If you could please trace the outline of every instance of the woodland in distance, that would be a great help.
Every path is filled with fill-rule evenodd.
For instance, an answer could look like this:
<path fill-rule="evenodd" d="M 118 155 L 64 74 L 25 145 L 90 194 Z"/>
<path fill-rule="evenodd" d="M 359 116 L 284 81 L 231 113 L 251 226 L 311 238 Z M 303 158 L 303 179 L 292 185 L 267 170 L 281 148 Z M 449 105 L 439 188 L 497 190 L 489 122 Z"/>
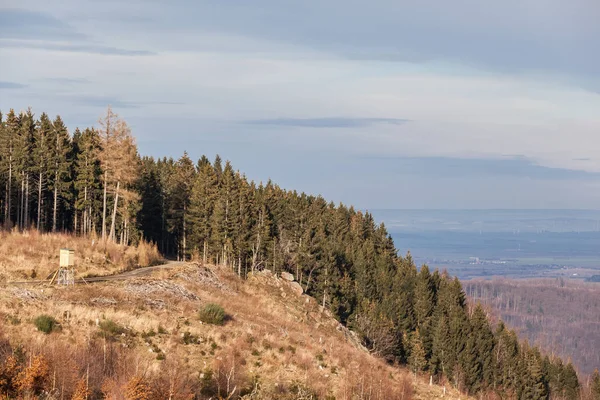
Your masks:
<path fill-rule="evenodd" d="M 584 392 L 589 398 L 600 399 L 600 376 L 597 372 L 581 383 L 572 364 L 518 339 L 516 334 L 501 322 L 492 322 L 482 304 L 469 305 L 460 282 L 443 273 L 416 266 L 410 255 L 399 256 L 384 225 L 376 223 L 370 214 L 341 204 L 333 204 L 320 197 L 283 189 L 272 182 L 254 183 L 218 156 L 211 162 L 206 156 L 195 162 L 185 154 L 179 160 L 139 156 L 130 128 L 109 108 L 96 126 L 69 132 L 60 116 L 52 118 L 44 113 L 37 116 L 30 110 L 18 113 L 12 110 L 2 115 L 0 127 L 0 219 L 5 229 L 65 232 L 123 244 L 136 243 L 143 240 L 155 243 L 163 254 L 174 258 L 226 266 L 243 278 L 257 270 L 268 269 L 276 273 L 291 272 L 308 294 L 315 298 L 341 322 L 356 332 L 370 351 L 389 362 L 407 366 L 413 373 L 431 376 L 434 381 L 447 381 L 465 393 L 485 397 L 494 393 L 503 398 L 530 399 L 580 399 Z M 0 394 L 7 367 L 6 360 L 0 360 Z"/>

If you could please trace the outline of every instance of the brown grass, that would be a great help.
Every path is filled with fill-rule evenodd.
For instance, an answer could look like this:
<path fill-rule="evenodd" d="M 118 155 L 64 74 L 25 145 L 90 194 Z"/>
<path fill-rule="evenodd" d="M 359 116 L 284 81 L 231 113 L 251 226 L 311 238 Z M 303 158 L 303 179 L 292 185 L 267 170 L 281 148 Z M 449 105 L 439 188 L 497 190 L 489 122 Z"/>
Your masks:
<path fill-rule="evenodd" d="M 158 264 L 163 260 L 155 245 L 143 241 L 137 246 L 121 246 L 111 242 L 104 244 L 96 238 L 90 238 L 78 237 L 67 234 L 46 234 L 33 230 L 23 232 L 0 232 L 0 282 L 17 280 L 44 279 L 51 275 L 58 267 L 59 261 L 59 249 L 68 248 L 75 250 L 76 268 L 77 275 L 85 277 L 111 274 L 123 270 Z"/>
<path fill-rule="evenodd" d="M 60 379 L 59 393 L 70 399 L 82 377 L 88 376 L 92 393 L 104 393 L 117 399 L 137 382 L 153 398 L 189 399 L 195 393 L 202 399 L 216 396 L 252 399 L 290 399 L 310 398 L 346 400 L 420 399 L 441 398 L 442 389 L 415 378 L 404 369 L 392 366 L 347 341 L 338 322 L 322 310 L 313 298 L 294 294 L 288 283 L 263 272 L 243 282 L 228 270 L 210 266 L 217 282 L 202 278 L 199 267 L 190 264 L 159 272 L 140 281 L 144 285 L 154 282 L 175 293 L 153 293 L 146 295 L 131 291 L 131 282 L 108 282 L 64 288 L 27 288 L 27 293 L 9 287 L 0 291 L 0 372 L 7 359 L 6 337 L 13 348 L 22 345 L 28 358 L 41 353 L 48 361 L 51 375 Z M 209 302 L 221 305 L 230 316 L 222 327 L 203 323 L 198 319 L 198 310 Z M 47 335 L 36 331 L 32 321 L 41 312 L 53 316 L 61 324 L 61 330 Z M 109 337 L 99 333 L 109 320 L 124 329 Z M 46 238 L 41 235 L 37 239 L 49 249 L 70 237 Z M 192 293 L 195 297 L 177 295 L 179 286 Z M 465 398 L 448 389 L 445 399 Z M 164 308 L 152 307 L 157 298 L 163 301 Z M 26 255 L 42 253 L 36 249 Z M 18 238 L 28 243 L 31 237 Z"/>

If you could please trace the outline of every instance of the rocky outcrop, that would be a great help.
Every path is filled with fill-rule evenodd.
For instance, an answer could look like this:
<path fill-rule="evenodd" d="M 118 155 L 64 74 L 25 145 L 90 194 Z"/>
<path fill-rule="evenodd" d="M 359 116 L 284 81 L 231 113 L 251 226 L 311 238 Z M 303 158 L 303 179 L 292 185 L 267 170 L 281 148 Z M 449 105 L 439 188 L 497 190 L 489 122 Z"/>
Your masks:
<path fill-rule="evenodd" d="M 292 282 L 295 280 L 293 275 L 291 273 L 285 272 L 281 272 L 281 277 L 285 280 Z"/>

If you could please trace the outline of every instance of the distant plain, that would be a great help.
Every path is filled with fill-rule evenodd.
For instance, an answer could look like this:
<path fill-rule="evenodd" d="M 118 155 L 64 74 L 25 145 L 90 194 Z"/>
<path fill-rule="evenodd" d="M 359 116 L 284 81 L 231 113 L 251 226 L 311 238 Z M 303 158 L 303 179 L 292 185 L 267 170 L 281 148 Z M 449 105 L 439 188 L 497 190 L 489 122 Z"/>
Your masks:
<path fill-rule="evenodd" d="M 409 251 L 418 264 L 427 264 L 431 267 L 443 269 L 463 280 L 475 278 L 490 278 L 496 276 L 515 278 L 557 277 L 576 279 L 584 279 L 600 274 L 600 210 L 370 210 L 376 220 L 385 224 L 400 254 L 405 254 Z"/>

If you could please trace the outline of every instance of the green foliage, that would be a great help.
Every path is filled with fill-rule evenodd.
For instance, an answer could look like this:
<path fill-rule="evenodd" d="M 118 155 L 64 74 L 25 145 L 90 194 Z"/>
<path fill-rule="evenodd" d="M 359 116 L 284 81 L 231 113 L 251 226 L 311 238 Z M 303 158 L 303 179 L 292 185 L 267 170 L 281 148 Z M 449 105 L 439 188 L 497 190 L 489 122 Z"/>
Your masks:
<path fill-rule="evenodd" d="M 208 303 L 198 313 L 199 318 L 202 322 L 215 325 L 223 325 L 225 322 L 227 316 L 224 309 L 220 305 L 212 303 Z"/>
<path fill-rule="evenodd" d="M 421 372 L 425 370 L 427 366 L 427 362 L 426 355 L 424 350 L 422 341 L 418 329 L 413 335 L 412 333 L 410 340 L 409 339 L 410 354 L 408 358 L 408 364 L 412 372 L 416 374 Z"/>
<path fill-rule="evenodd" d="M 34 324 L 39 331 L 48 334 L 59 329 L 59 324 L 57 320 L 51 316 L 43 314 L 34 319 Z"/>
<path fill-rule="evenodd" d="M 4 226 L 24 228 L 34 223 L 41 231 L 62 230 L 98 237 L 109 224 L 112 238 L 131 244 L 143 239 L 155 243 L 164 255 L 187 260 L 193 255 L 198 261 L 226 266 L 243 278 L 261 269 L 291 272 L 306 293 L 314 298 L 342 323 L 354 329 L 368 348 L 391 363 L 408 363 L 414 371 L 427 370 L 439 379 L 444 378 L 474 394 L 492 390 L 522 398 L 573 398 L 579 394 L 580 386 L 573 366 L 556 359 L 542 358 L 536 349 L 519 342 L 516 335 L 501 324 L 493 331 L 482 307 L 470 311 L 460 282 L 444 273 L 431 272 L 427 266 L 417 269 L 411 255 L 399 256 L 384 225 L 376 223 L 372 215 L 341 204 L 335 205 L 320 197 L 283 189 L 271 182 L 256 184 L 234 169 L 231 163 L 216 156 L 213 163 L 204 155 L 195 165 L 186 153 L 180 159 L 139 157 L 126 124 L 109 109 L 99 129 L 87 128 L 70 133 L 59 116 L 52 120 L 44 113 L 36 120 L 32 112 L 0 114 L 0 218 Z M 208 303 L 197 315 L 204 322 L 222 326 L 227 317 L 223 307 Z M 100 335 L 112 337 L 125 333 L 124 328 L 110 320 L 101 322 Z M 199 339 L 188 332 L 182 335 L 185 344 L 197 343 Z M 143 334 L 147 339 L 156 333 L 151 331 Z"/>
<path fill-rule="evenodd" d="M 102 320 L 99 324 L 100 336 L 107 338 L 113 338 L 120 335 L 124 334 L 127 330 L 122 326 L 111 319 Z"/>

